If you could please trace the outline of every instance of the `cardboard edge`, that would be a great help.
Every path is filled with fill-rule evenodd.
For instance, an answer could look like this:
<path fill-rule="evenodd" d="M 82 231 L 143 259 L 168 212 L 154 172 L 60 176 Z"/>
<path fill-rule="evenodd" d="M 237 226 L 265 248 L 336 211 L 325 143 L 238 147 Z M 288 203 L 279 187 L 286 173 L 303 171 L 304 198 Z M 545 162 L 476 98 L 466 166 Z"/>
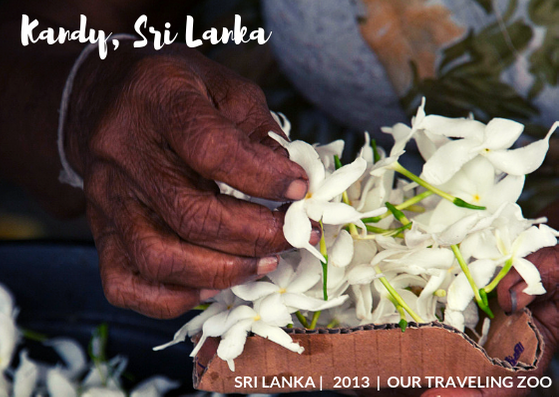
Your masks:
<path fill-rule="evenodd" d="M 300 384 L 293 387 L 269 387 L 270 379 L 293 377 L 294 373 L 311 380 L 317 374 L 332 374 L 332 368 L 353 368 L 356 374 L 367 370 L 356 365 L 353 358 L 347 359 L 341 351 L 348 351 L 342 341 L 344 349 L 330 352 L 326 361 L 315 348 L 313 361 L 313 342 L 330 347 L 340 345 L 334 341 L 349 335 L 369 342 L 388 335 L 401 344 L 406 340 L 397 324 L 386 324 L 380 325 L 370 324 L 357 327 L 309 330 L 301 328 L 288 328 L 284 330 L 305 347 L 306 354 L 298 355 L 258 336 L 250 335 L 247 339 L 246 352 L 234 361 L 238 364 L 236 373 L 231 373 L 226 363 L 216 356 L 219 338 L 209 338 L 195 359 L 194 387 L 201 390 L 223 393 L 266 393 L 319 390 L 332 390 L 332 382 L 321 383 L 324 376 L 320 376 L 320 388 L 316 381 L 307 388 L 308 384 L 304 387 Z M 511 322 L 520 326 L 533 346 L 529 352 L 529 359 L 522 361 L 518 360 L 513 364 L 505 358 L 493 357 L 470 337 L 464 333 L 450 326 L 437 322 L 423 324 L 409 323 L 408 328 L 411 341 L 407 341 L 407 346 L 413 346 L 413 339 L 429 334 L 428 338 L 444 340 L 449 339 L 451 347 L 456 341 L 464 340 L 470 347 L 463 352 L 465 362 L 474 363 L 474 367 L 484 368 L 493 376 L 503 376 L 520 372 L 530 372 L 536 369 L 543 353 L 544 345 L 542 336 L 534 322 L 530 311 L 526 309 L 522 312 L 508 317 L 497 311 L 495 332 L 501 335 L 499 327 L 505 327 L 504 332 Z M 388 365 L 383 375 L 401 376 L 409 373 L 409 368 L 404 368 L 400 351 L 391 358 L 393 366 Z M 449 363 L 452 368 L 441 369 L 440 376 L 453 376 L 454 372 L 460 372 L 459 361 L 444 349 L 434 348 L 443 355 L 442 360 Z M 369 384 L 372 388 L 386 387 L 379 376 Z M 254 379 L 255 384 L 233 385 L 232 379 L 248 379 L 249 383 Z M 376 350 L 376 346 L 366 357 L 371 358 L 376 354 L 382 353 L 382 349 Z M 423 368 L 416 373 L 428 374 L 427 369 Z M 421 332 L 415 336 L 410 335 L 415 331 Z M 419 353 L 411 359 L 419 359 Z M 482 362 L 478 363 L 479 357 L 483 357 Z M 262 380 L 258 386 L 259 376 Z M 274 368 L 263 368 L 271 365 Z M 383 359 L 386 365 L 386 355 Z"/>

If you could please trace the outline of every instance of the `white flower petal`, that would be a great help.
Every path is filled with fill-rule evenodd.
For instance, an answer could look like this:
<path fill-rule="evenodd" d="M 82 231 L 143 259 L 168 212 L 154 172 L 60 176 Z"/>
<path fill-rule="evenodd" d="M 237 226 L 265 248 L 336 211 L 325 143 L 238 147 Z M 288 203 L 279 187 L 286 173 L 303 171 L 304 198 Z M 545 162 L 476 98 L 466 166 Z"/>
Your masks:
<path fill-rule="evenodd" d="M 354 267 L 348 272 L 347 277 L 348 281 L 350 285 L 363 284 L 369 284 L 375 279 L 379 277 L 379 276 L 375 270 L 371 265 L 367 264 L 363 264 Z"/>
<path fill-rule="evenodd" d="M 325 169 L 330 170 L 335 170 L 335 166 L 334 157 L 336 155 L 341 158 L 345 143 L 344 141 L 340 139 L 325 145 L 314 146 L 323 164 Z"/>
<path fill-rule="evenodd" d="M 284 303 L 289 307 L 295 308 L 299 310 L 303 310 L 318 311 L 341 305 L 348 297 L 347 295 L 331 299 L 325 301 L 322 299 L 313 298 L 302 294 L 297 294 L 285 293 L 283 296 Z"/>
<path fill-rule="evenodd" d="M 307 251 L 301 253 L 301 260 L 294 275 L 287 288 L 288 291 L 294 293 L 302 293 L 310 289 L 321 279 L 322 271 L 320 261 Z"/>
<path fill-rule="evenodd" d="M 255 334 L 267 339 L 282 346 L 291 351 L 301 354 L 305 349 L 297 343 L 293 342 L 292 338 L 284 331 L 281 328 L 267 324 L 262 321 L 256 321 L 252 326 L 252 330 Z"/>
<path fill-rule="evenodd" d="M 367 162 L 362 158 L 358 158 L 351 163 L 340 168 L 323 180 L 317 190 L 312 191 L 313 198 L 317 200 L 328 201 L 341 194 L 352 184 L 362 176 L 367 167 Z"/>
<path fill-rule="evenodd" d="M 444 314 L 444 323 L 453 327 L 463 332 L 465 327 L 464 322 L 464 316 L 462 312 L 463 311 L 459 311 L 451 309 L 447 307 Z"/>
<path fill-rule="evenodd" d="M 48 370 L 46 384 L 47 382 L 47 389 L 50 397 L 77 397 L 77 392 L 76 388 L 68 378 L 57 368 Z"/>
<path fill-rule="evenodd" d="M 216 337 L 221 336 L 229 330 L 235 324 L 246 319 L 255 317 L 257 314 L 253 308 L 243 305 L 241 305 L 230 311 L 222 312 L 206 320 L 203 326 L 203 332 L 202 336 L 189 356 L 194 357 L 201 348 L 208 337 Z"/>
<path fill-rule="evenodd" d="M 290 135 L 291 128 L 291 124 L 290 122 L 284 114 L 280 112 L 276 112 L 270 111 L 271 115 L 281 128 L 287 137 L 291 136 Z M 273 133 L 272 131 L 269 132 Z"/>
<path fill-rule="evenodd" d="M 267 278 L 275 285 L 280 288 L 285 288 L 291 281 L 294 277 L 295 273 L 292 263 L 280 257 L 279 263 L 277 269 L 267 275 Z M 259 298 L 254 298 L 252 299 L 245 299 L 253 301 Z"/>
<path fill-rule="evenodd" d="M 280 326 L 285 326 L 291 323 L 291 316 L 289 311 L 283 298 L 283 294 L 274 294 L 265 297 L 259 300 L 254 303 L 254 310 L 263 321 L 271 325 Z"/>
<path fill-rule="evenodd" d="M 65 376 L 69 379 L 74 379 L 87 369 L 87 359 L 84 350 L 78 342 L 69 338 L 54 338 L 45 342 L 44 344 L 52 347 L 63 360 L 67 368 L 66 370 L 60 370 L 61 374 Z"/>
<path fill-rule="evenodd" d="M 540 295 L 545 294 L 546 291 L 541 282 L 541 277 L 539 272 L 535 265 L 531 262 L 523 258 L 515 258 L 513 262 L 513 266 L 528 285 L 523 291 L 524 293 L 532 295 Z"/>
<path fill-rule="evenodd" d="M 482 204 L 487 207 L 487 210 L 492 213 L 496 211 L 502 204 L 507 202 L 514 203 L 518 200 L 524 186 L 525 176 L 508 175 L 494 186 L 485 196 Z"/>
<path fill-rule="evenodd" d="M 421 292 L 418 298 L 417 303 L 418 314 L 424 321 L 428 322 L 437 320 L 435 314 L 437 299 L 433 292 L 438 290 L 448 275 L 448 272 L 441 272 L 437 275 L 431 276 L 429 280 Z"/>
<path fill-rule="evenodd" d="M 239 297 L 244 300 L 249 301 L 254 301 L 258 299 L 273 293 L 277 293 L 279 291 L 279 287 L 272 283 L 265 281 L 257 281 L 235 286 L 230 289 Z"/>
<path fill-rule="evenodd" d="M 7 315 L 0 312 L 0 372 L 2 372 L 9 367 L 17 342 L 18 337 L 18 333 L 15 322 L 11 315 Z"/>
<path fill-rule="evenodd" d="M 325 261 L 325 259 L 321 253 L 315 248 L 309 242 L 311 236 L 312 226 L 304 208 L 305 204 L 305 200 L 297 201 L 291 204 L 286 213 L 285 217 L 285 221 L 283 229 L 284 235 L 287 241 L 294 247 L 307 249 L 321 261 Z"/>
<path fill-rule="evenodd" d="M 372 320 L 372 315 L 373 297 L 370 285 L 352 285 L 351 288 L 352 291 L 355 296 L 355 305 L 356 317 L 361 320 Z"/>
<path fill-rule="evenodd" d="M 446 182 L 457 172 L 461 169 L 461 167 L 477 155 L 473 149 L 477 147 L 479 143 L 472 140 L 462 139 L 461 140 L 451 141 L 439 148 L 423 166 L 422 177 L 428 182 L 435 185 L 440 185 Z"/>
<path fill-rule="evenodd" d="M 334 266 L 339 267 L 344 267 L 348 265 L 351 261 L 353 257 L 354 251 L 354 244 L 353 239 L 349 233 L 345 230 L 341 230 L 338 235 L 334 243 L 330 249 L 328 253 L 329 260 Z"/>
<path fill-rule="evenodd" d="M 0 313 L 2 313 L 8 316 L 12 316 L 13 315 L 14 307 L 14 300 L 10 291 L 4 285 L 0 283 Z"/>
<path fill-rule="evenodd" d="M 230 369 L 233 373 L 235 369 L 233 360 L 241 354 L 244 348 L 246 342 L 247 334 L 250 330 L 255 320 L 251 318 L 240 321 L 229 329 L 222 337 L 217 350 L 217 354 L 222 360 L 227 361 Z"/>
<path fill-rule="evenodd" d="M 38 377 L 38 368 L 36 364 L 28 358 L 28 354 L 26 350 L 23 350 L 20 355 L 20 363 L 14 375 L 13 390 L 13 397 L 31 397 L 35 389 Z"/>
<path fill-rule="evenodd" d="M 512 175 L 523 175 L 528 174 L 536 170 L 542 164 L 549 147 L 549 140 L 552 134 L 559 125 L 557 121 L 544 139 L 536 141 L 526 146 L 517 149 L 509 150 L 502 150 L 490 151 L 484 154 L 498 169 Z"/>
<path fill-rule="evenodd" d="M 481 141 L 485 130 L 485 124 L 475 120 L 467 118 L 452 118 L 436 115 L 427 115 L 416 128 L 419 129 L 424 129 L 433 134 L 449 137 L 458 138 L 465 138 L 471 140 L 476 140 Z"/>
<path fill-rule="evenodd" d="M 176 381 L 171 380 L 164 376 L 155 376 L 150 378 L 149 378 L 137 385 L 131 393 L 130 397 L 159 397 L 165 395 L 169 391 L 179 387 L 180 383 Z"/>
<path fill-rule="evenodd" d="M 485 128 L 484 138 L 484 147 L 491 150 L 500 149 L 507 149 L 511 147 L 522 133 L 524 129 L 524 125 L 512 120 L 500 118 L 495 118 L 490 121 Z"/>
<path fill-rule="evenodd" d="M 100 387 L 93 387 L 89 388 L 81 394 L 81 397 L 126 397 L 126 394 L 122 390 L 106 387 L 98 386 Z"/>
<path fill-rule="evenodd" d="M 557 245 L 557 238 L 550 232 L 551 228 L 544 226 L 539 227 L 533 226 L 522 232 L 513 243 L 511 249 L 515 257 L 523 257 L 542 248 Z"/>

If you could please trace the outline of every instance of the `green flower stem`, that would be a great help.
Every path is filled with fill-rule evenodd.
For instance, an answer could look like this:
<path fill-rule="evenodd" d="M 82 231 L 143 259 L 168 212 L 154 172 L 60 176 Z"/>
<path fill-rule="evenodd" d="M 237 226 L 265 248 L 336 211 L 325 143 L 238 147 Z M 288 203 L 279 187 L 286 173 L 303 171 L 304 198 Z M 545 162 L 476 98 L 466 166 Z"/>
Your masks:
<path fill-rule="evenodd" d="M 321 313 L 321 311 L 316 311 L 318 312 L 314 312 L 313 315 L 309 329 L 315 329 L 319 318 Z"/>
<path fill-rule="evenodd" d="M 397 310 L 400 314 L 401 320 L 399 321 L 399 325 L 403 333 L 406 329 L 408 324 L 405 313 L 404 309 L 401 305 L 397 304 L 395 305 Z"/>
<path fill-rule="evenodd" d="M 296 311 L 295 314 L 300 323 L 304 326 L 302 327 L 308 328 L 309 326 L 309 325 L 306 318 L 302 315 L 300 311 Z"/>
<path fill-rule="evenodd" d="M 110 368 L 106 378 L 103 374 L 102 366 L 107 360 L 106 353 L 108 341 L 108 323 L 101 323 L 93 332 L 93 336 L 91 341 L 89 345 L 88 352 L 90 357 L 98 371 L 101 377 L 101 382 L 103 386 L 107 386 L 107 381 L 110 376 Z M 93 341 L 97 336 L 99 339 L 99 351 L 97 356 L 93 350 Z"/>
<path fill-rule="evenodd" d="M 46 341 L 49 339 L 46 335 L 29 329 L 23 328 L 20 327 L 19 330 L 24 338 L 41 343 Z"/>
<path fill-rule="evenodd" d="M 326 245 L 323 225 L 322 221 L 319 222 L 321 229 L 322 233 L 320 243 L 320 253 L 325 257 L 325 262 L 321 262 L 322 266 L 323 274 L 323 298 L 326 302 L 328 299 L 327 287 L 328 265 L 328 258 Z"/>
<path fill-rule="evenodd" d="M 398 210 L 394 205 L 386 201 L 385 205 L 388 209 L 394 216 L 397 220 L 405 226 L 409 224 L 410 224 L 410 222 L 402 211 Z"/>
<path fill-rule="evenodd" d="M 430 196 L 435 193 L 429 190 L 427 190 L 407 200 L 400 204 L 395 206 L 395 208 L 401 211 L 407 209 L 412 211 L 412 208 L 418 212 L 425 210 L 421 207 L 414 208 L 416 204 L 425 198 Z M 379 216 L 361 219 L 365 223 L 375 223 L 393 214 L 389 210 L 383 214 Z"/>
<path fill-rule="evenodd" d="M 480 290 L 477 286 L 465 261 L 457 244 L 450 246 L 456 258 L 472 289 L 474 293 L 474 297 L 479 307 L 491 318 L 495 317 L 494 316 L 487 303 L 487 298 L 484 292 L 485 299 L 482 299 L 482 295 L 480 294 Z"/>
<path fill-rule="evenodd" d="M 507 273 L 511 270 L 513 262 L 513 261 L 512 257 L 505 262 L 505 264 L 501 270 L 497 275 L 493 281 L 485 287 L 483 289 L 486 294 L 487 294 L 494 290 L 497 286 L 501 279 L 505 277 Z"/>
<path fill-rule="evenodd" d="M 392 169 L 396 171 L 405 176 L 411 180 L 417 183 L 421 186 L 429 190 L 443 198 L 453 203 L 457 206 L 471 209 L 480 210 L 484 210 L 487 208 L 483 206 L 478 206 L 468 203 L 461 199 L 451 195 L 433 186 L 406 169 L 398 162 L 393 162 Z"/>
<path fill-rule="evenodd" d="M 341 323 L 336 319 L 335 318 L 325 327 L 328 328 L 332 328 L 336 327 Z"/>
<path fill-rule="evenodd" d="M 413 319 L 418 323 L 423 323 L 425 322 L 420 316 L 415 313 L 398 293 L 390 284 L 386 277 L 383 276 L 378 279 L 384 286 L 390 294 L 393 299 L 404 309 L 408 312 Z M 374 268 L 378 274 L 382 273 L 378 265 Z"/>
<path fill-rule="evenodd" d="M 371 145 L 373 152 L 373 162 L 376 163 L 381 160 L 381 157 L 377 147 L 376 140 L 374 139 L 371 140 Z"/>
<path fill-rule="evenodd" d="M 207 309 L 211 304 L 212 303 L 202 303 L 193 308 L 192 310 L 200 310 L 202 311 Z"/>
<path fill-rule="evenodd" d="M 370 225 L 366 225 L 366 227 L 367 231 L 378 234 L 383 234 L 381 235 L 403 238 L 403 231 L 410 228 L 413 224 L 409 223 L 407 224 L 395 229 L 386 229 L 375 227 Z"/>

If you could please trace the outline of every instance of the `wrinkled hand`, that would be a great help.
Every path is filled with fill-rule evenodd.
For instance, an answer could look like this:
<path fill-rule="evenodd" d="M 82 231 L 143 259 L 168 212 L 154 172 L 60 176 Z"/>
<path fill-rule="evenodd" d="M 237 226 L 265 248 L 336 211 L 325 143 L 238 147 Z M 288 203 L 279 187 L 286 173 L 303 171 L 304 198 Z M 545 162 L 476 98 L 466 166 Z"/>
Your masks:
<path fill-rule="evenodd" d="M 559 337 L 559 293 L 558 289 L 559 281 L 559 245 L 542 249 L 526 257 L 538 267 L 542 278 L 542 282 L 547 292 L 540 296 L 526 295 L 522 291 L 527 285 L 514 268 L 497 286 L 498 300 L 501 307 L 506 313 L 518 312 L 528 306 L 532 312 L 535 324 L 543 337 L 545 345 L 542 358 L 535 373 L 528 375 L 541 377 L 551 361 L 558 345 Z M 431 389 L 423 394 L 422 397 L 432 397 L 436 396 L 447 397 L 480 397 L 521 396 L 526 395 L 530 392 L 530 388 L 518 389 Z"/>
<path fill-rule="evenodd" d="M 83 178 L 87 205 L 87 214 L 99 254 L 99 262 L 105 295 L 112 304 L 132 309 L 149 316 L 164 318 L 176 317 L 223 289 L 255 278 L 275 269 L 278 259 L 275 253 L 290 248 L 282 233 L 284 213 L 220 194 L 215 181 L 222 181 L 252 196 L 281 201 L 305 197 L 308 179 L 302 168 L 288 159 L 284 150 L 268 137 L 268 131 L 282 132 L 268 111 L 263 93 L 257 86 L 205 58 L 197 52 L 178 46 L 166 52 L 150 53 L 131 48 L 130 41 L 103 61 L 91 56 L 81 68 L 75 81 L 65 134 L 67 151 L 71 164 Z"/>

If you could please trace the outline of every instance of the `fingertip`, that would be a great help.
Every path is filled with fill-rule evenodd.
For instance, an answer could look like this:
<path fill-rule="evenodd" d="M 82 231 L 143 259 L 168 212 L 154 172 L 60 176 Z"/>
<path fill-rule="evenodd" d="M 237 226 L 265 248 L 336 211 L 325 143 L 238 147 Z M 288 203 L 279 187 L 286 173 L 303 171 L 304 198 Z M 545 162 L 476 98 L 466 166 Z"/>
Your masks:
<path fill-rule="evenodd" d="M 202 302 L 203 302 L 217 295 L 217 294 L 222 291 L 218 289 L 201 289 L 199 295 L 201 303 Z"/>
<path fill-rule="evenodd" d="M 314 246 L 314 245 L 318 244 L 321 238 L 322 234 L 319 227 L 313 227 L 311 231 L 311 235 L 309 243 Z"/>
<path fill-rule="evenodd" d="M 297 179 L 290 183 L 285 192 L 284 195 L 287 199 L 296 201 L 302 199 L 306 196 L 308 188 L 308 182 L 302 179 Z"/>
<path fill-rule="evenodd" d="M 264 275 L 276 270 L 277 267 L 279 263 L 279 257 L 277 256 L 272 256 L 268 257 L 260 258 L 257 263 L 257 275 Z"/>

